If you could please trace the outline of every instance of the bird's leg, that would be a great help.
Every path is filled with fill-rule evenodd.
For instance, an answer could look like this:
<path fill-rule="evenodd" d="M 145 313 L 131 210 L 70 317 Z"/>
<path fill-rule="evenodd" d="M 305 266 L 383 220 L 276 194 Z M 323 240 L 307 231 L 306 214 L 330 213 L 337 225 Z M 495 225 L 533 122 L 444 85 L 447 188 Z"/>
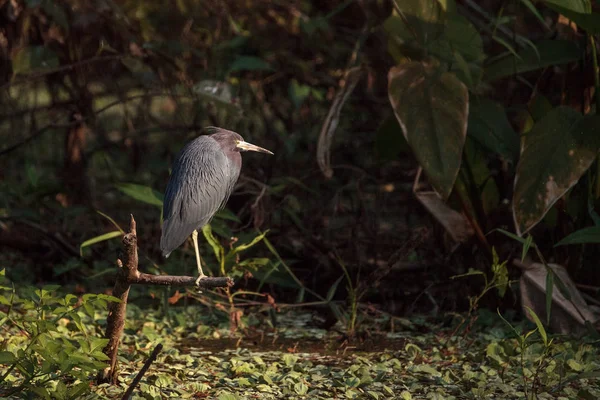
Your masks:
<path fill-rule="evenodd" d="M 196 258 L 198 271 L 199 275 L 198 279 L 196 281 L 196 285 L 198 285 L 201 279 L 205 277 L 206 275 L 204 274 L 202 269 L 200 256 L 198 244 L 198 233 L 195 229 L 192 233 L 192 237 L 195 249 Z"/>

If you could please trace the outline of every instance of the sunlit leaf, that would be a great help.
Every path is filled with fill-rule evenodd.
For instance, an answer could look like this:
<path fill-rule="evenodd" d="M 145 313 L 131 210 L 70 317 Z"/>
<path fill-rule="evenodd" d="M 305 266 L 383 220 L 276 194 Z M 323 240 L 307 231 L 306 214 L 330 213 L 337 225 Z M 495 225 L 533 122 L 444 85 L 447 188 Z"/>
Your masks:
<path fill-rule="evenodd" d="M 91 239 L 89 239 L 83 242 L 80 246 L 80 254 L 83 256 L 82 252 L 84 247 L 87 247 L 97 243 L 109 240 L 123 235 L 123 232 L 119 231 L 113 231 L 95 237 Z"/>
<path fill-rule="evenodd" d="M 0 351 L 0 364 L 10 364 L 14 363 L 17 359 L 15 355 L 11 352 L 7 351 Z"/>
<path fill-rule="evenodd" d="M 213 250 L 214 253 L 217 260 L 217 261 L 221 262 L 221 257 L 223 250 L 223 248 L 217 240 L 212 233 L 211 225 L 209 224 L 208 224 L 202 227 L 202 229 L 203 235 Z"/>
<path fill-rule="evenodd" d="M 539 318 L 532 309 L 526 306 L 525 307 L 529 315 L 535 324 L 541 336 L 543 341 L 546 346 L 548 345 L 548 339 L 546 331 L 540 319 Z"/>
<path fill-rule="evenodd" d="M 148 186 L 130 183 L 123 183 L 115 185 L 118 190 L 131 197 L 137 200 L 142 202 L 160 207 L 162 207 L 163 203 L 163 195 L 159 192 L 155 190 Z"/>
<path fill-rule="evenodd" d="M 255 237 L 251 242 L 234 247 L 230 253 L 235 254 L 248 249 L 252 247 L 264 239 L 265 235 L 269 232 L 268 230 L 264 232 Z"/>

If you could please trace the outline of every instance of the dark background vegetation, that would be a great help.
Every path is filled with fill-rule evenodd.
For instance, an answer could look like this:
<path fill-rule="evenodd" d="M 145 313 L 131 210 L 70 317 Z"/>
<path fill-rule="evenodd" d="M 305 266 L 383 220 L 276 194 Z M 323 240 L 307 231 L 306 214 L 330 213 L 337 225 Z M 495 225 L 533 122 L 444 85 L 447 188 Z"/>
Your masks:
<path fill-rule="evenodd" d="M 325 297 L 346 267 L 353 281 L 366 293 L 360 300 L 383 312 L 399 315 L 469 310 L 468 295 L 481 292 L 480 279 L 448 279 L 471 268 L 490 273 L 492 245 L 504 261 L 520 256 L 520 244 L 496 232 L 483 238 L 474 236 L 458 246 L 413 196 L 412 189 L 418 165 L 395 118 L 388 96 L 388 70 L 399 62 L 395 27 L 388 22 L 395 3 L 387 1 L 103 1 L 0 1 L 0 264 L 16 284 L 58 283 L 73 293 L 110 291 L 121 241 L 117 237 L 80 248 L 81 243 L 117 229 L 107 216 L 125 230 L 131 213 L 137 221 L 142 270 L 159 273 L 194 274 L 194 252 L 189 243 L 166 260 L 159 255 L 160 202 L 176 152 L 205 126 L 215 125 L 239 132 L 246 140 L 274 151 L 274 157 L 245 154 L 241 178 L 225 212 L 212 225 L 225 248 L 233 236 L 244 242 L 266 230 L 269 242 L 304 285 L 297 285 L 268 247 L 259 242 L 248 254 L 269 259 L 247 273 L 239 266 L 236 287 L 269 292 L 278 302 L 315 301 L 310 291 Z M 527 129 L 526 112 L 535 115 L 537 108 L 565 105 L 587 114 L 593 105 L 594 74 L 586 35 L 541 1 L 532 14 L 529 1 L 457 1 L 456 8 L 481 35 L 481 54 L 466 60 L 474 75 L 468 86 L 473 98 L 483 97 L 497 102 L 515 138 Z M 597 179 L 595 174 L 573 191 L 572 198 L 559 200 L 533 234 L 548 259 L 565 264 L 576 281 L 593 287 L 598 285 L 597 253 L 593 247 L 553 249 L 553 245 L 572 231 L 590 225 L 587 196 Z M 486 234 L 496 228 L 515 231 L 510 206 L 516 162 L 487 149 L 476 154 L 496 188 L 492 206 L 483 206 L 485 193 L 470 192 L 470 203 L 454 191 L 448 203 L 458 211 L 475 210 L 473 222 Z M 480 72 L 498 58 L 534 51 L 522 39 L 533 42 L 543 39 L 565 39 L 580 51 L 577 62 L 553 49 L 555 58 L 522 74 L 504 71 L 498 79 L 482 79 Z M 344 87 L 347 70 L 360 65 L 365 72 L 343 106 L 330 148 L 333 177 L 326 178 L 317 163 L 320 132 L 335 98 Z M 502 301 L 493 290 L 485 299 L 487 306 L 519 309 L 515 292 L 511 289 Z M 203 255 L 212 274 L 220 274 L 209 246 L 203 241 Z M 149 298 L 147 288 L 137 289 L 141 304 L 160 304 L 160 297 Z M 424 54 L 403 42 L 403 58 L 420 59 Z M 340 284 L 333 294 L 338 301 L 348 298 L 347 284 Z M 465 152 L 484 149 L 469 133 Z M 509 268 L 511 278 L 517 278 L 520 271 Z"/>

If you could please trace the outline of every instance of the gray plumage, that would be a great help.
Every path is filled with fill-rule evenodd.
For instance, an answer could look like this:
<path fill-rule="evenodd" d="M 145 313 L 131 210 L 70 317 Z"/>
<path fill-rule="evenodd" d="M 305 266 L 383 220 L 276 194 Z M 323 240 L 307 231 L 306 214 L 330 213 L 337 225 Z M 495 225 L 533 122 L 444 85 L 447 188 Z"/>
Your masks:
<path fill-rule="evenodd" d="M 238 179 L 242 163 L 240 151 L 236 146 L 239 141 L 243 142 L 243 138 L 237 133 L 218 128 L 209 127 L 205 130 L 214 134 L 201 136 L 188 143 L 179 153 L 174 163 L 172 173 L 167 186 L 163 207 L 163 223 L 160 247 L 163 255 L 167 257 L 189 237 L 194 230 L 199 230 L 210 221 L 216 212 L 225 205 Z"/>

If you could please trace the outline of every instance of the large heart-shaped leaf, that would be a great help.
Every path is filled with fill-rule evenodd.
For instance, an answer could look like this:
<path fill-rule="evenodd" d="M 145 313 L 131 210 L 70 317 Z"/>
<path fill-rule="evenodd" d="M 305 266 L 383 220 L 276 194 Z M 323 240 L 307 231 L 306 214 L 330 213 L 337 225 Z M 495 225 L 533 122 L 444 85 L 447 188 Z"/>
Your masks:
<path fill-rule="evenodd" d="M 517 232 L 520 236 L 538 223 L 557 200 L 564 195 L 567 190 L 574 186 L 596 157 L 600 148 L 600 116 L 592 115 L 584 117 L 574 110 L 566 107 L 558 107 L 550 112 L 536 124 L 525 136 L 521 156 L 517 168 L 513 198 L 513 214 Z"/>
<path fill-rule="evenodd" d="M 445 200 L 449 196 L 459 170 L 466 133 L 468 114 L 468 89 L 454 74 L 440 70 L 436 64 L 427 62 L 410 62 L 392 68 L 388 75 L 388 92 L 391 104 L 405 136 L 415 156 L 425 172 L 431 185 Z"/>

